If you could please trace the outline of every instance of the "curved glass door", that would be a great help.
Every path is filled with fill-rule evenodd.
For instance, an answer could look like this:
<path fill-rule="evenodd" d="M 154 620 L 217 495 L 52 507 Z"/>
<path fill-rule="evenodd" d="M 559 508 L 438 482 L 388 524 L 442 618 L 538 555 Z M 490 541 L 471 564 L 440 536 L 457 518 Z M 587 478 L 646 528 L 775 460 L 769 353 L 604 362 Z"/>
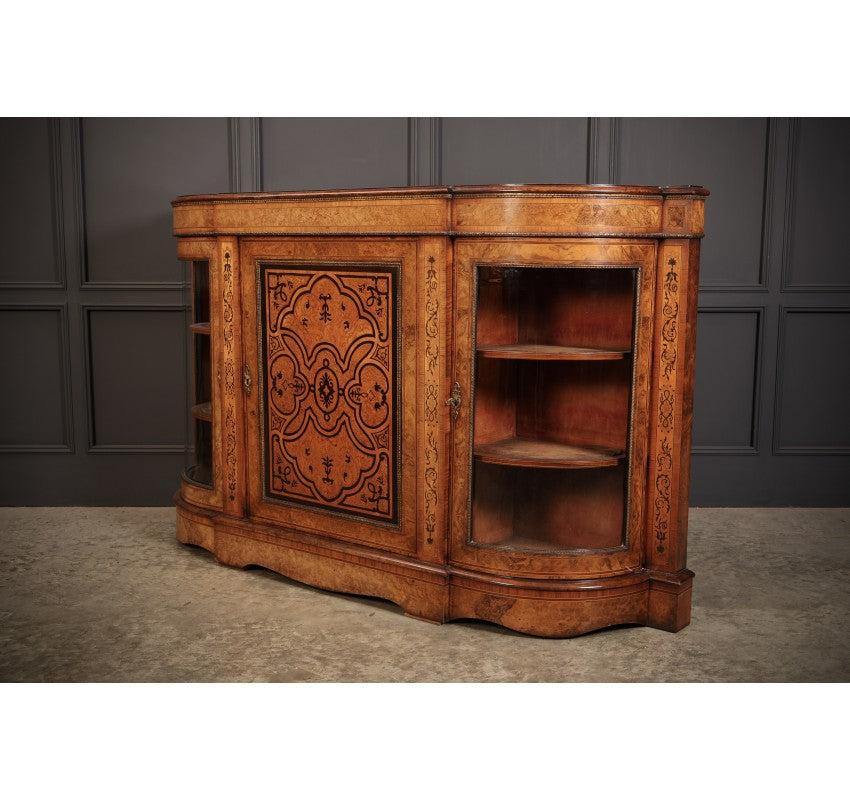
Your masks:
<path fill-rule="evenodd" d="M 632 268 L 556 267 L 478 265 L 475 278 L 472 481 L 469 544 L 532 552 L 604 550 L 623 546 L 626 538 L 631 404 L 637 269 Z"/>

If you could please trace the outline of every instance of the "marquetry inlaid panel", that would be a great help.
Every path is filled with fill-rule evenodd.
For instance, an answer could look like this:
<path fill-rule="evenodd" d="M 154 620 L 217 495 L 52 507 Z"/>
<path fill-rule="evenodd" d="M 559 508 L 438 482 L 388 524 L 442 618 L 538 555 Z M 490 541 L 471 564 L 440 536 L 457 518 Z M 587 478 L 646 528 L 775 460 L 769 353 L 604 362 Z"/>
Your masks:
<path fill-rule="evenodd" d="M 265 264 L 261 268 L 263 358 L 265 417 L 265 492 L 269 497 L 392 522 L 397 519 L 397 399 L 398 393 L 396 304 L 398 267 L 385 265 L 343 266 L 308 264 Z"/>

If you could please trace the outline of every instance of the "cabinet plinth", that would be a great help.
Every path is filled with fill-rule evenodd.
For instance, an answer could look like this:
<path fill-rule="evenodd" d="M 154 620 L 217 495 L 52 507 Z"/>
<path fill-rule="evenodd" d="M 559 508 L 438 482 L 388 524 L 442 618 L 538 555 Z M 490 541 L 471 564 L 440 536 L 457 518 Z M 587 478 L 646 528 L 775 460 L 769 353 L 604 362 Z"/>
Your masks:
<path fill-rule="evenodd" d="M 400 605 L 409 616 L 436 622 L 475 617 L 534 635 L 561 637 L 628 622 L 674 631 L 689 624 L 692 575 L 684 563 L 699 250 L 706 191 L 700 187 L 530 186 L 505 185 L 181 197 L 172 202 L 179 257 L 191 263 L 193 313 L 187 336 L 192 340 L 194 455 L 176 494 L 178 540 L 208 548 L 222 564 L 259 565 L 324 589 L 381 597 Z"/>

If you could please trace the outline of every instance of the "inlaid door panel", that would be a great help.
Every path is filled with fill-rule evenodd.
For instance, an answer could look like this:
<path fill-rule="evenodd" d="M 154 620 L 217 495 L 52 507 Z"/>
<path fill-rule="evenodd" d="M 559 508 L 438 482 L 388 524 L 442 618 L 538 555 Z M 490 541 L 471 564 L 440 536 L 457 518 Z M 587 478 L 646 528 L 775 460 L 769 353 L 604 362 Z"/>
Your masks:
<path fill-rule="evenodd" d="M 451 564 L 487 572 L 547 577 L 569 574 L 579 578 L 634 571 L 641 565 L 646 484 L 647 424 L 656 243 L 615 240 L 539 240 L 531 241 L 458 241 L 455 250 L 455 372 L 461 399 L 453 429 L 453 470 L 449 554 Z"/>
<path fill-rule="evenodd" d="M 417 481 L 418 467 L 417 428 L 422 419 L 420 377 L 415 358 L 418 262 L 428 256 L 444 258 L 442 240 L 247 240 L 240 252 L 247 330 L 257 333 L 246 337 L 246 363 L 255 389 L 246 397 L 250 440 L 261 441 L 261 452 L 248 453 L 249 515 L 278 522 L 298 530 L 311 531 L 410 553 L 417 553 Z"/>
<path fill-rule="evenodd" d="M 285 265 L 261 264 L 259 277 L 263 316 L 261 322 L 266 438 L 265 466 L 267 483 L 264 487 L 270 497 L 395 522 L 398 504 L 396 470 L 398 390 L 397 369 L 391 355 L 398 356 L 396 332 L 398 265 L 364 265 L 360 268 L 309 263 Z"/>

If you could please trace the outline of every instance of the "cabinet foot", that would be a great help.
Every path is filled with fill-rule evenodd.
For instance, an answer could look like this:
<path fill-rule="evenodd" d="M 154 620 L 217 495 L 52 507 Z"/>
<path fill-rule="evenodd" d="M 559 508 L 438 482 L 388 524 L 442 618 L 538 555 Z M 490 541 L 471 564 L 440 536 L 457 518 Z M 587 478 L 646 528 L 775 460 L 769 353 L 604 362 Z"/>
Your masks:
<path fill-rule="evenodd" d="M 693 572 L 686 569 L 674 574 L 658 573 L 650 573 L 648 605 L 647 625 L 670 632 L 676 632 L 687 626 L 691 618 L 691 603 Z"/>
<path fill-rule="evenodd" d="M 210 517 L 187 505 L 180 503 L 179 498 L 175 498 L 177 505 L 177 540 L 182 543 L 201 547 L 211 552 L 214 552 L 214 527 Z"/>

